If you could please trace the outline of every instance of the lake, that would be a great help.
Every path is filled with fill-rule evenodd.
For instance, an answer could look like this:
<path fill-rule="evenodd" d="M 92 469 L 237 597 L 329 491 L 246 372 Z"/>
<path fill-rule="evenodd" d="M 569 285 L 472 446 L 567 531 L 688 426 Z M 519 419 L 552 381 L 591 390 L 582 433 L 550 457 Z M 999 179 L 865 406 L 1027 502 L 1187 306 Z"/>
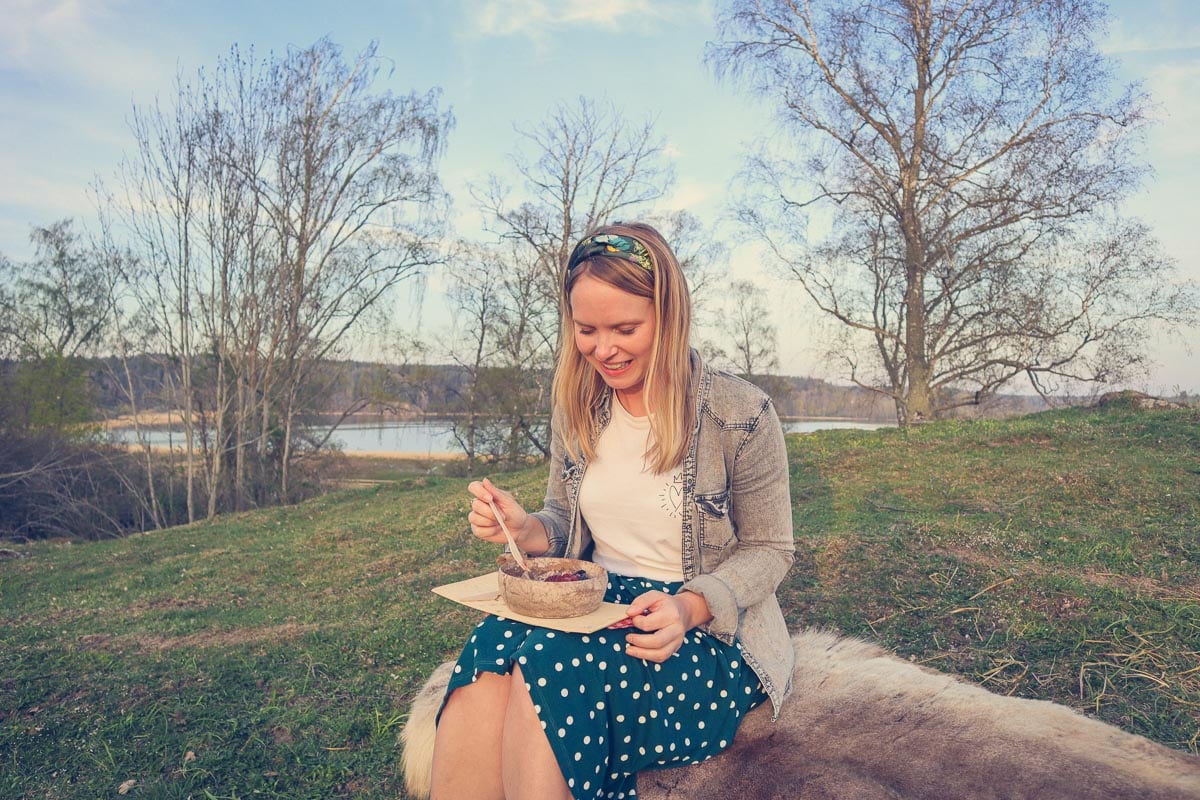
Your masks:
<path fill-rule="evenodd" d="M 430 456 L 438 456 L 461 453 L 449 432 L 449 423 L 444 420 L 351 423 L 340 425 L 332 439 L 347 453 L 373 455 L 401 453 Z M 829 429 L 872 429 L 890 426 L 886 423 L 823 419 L 783 421 L 784 431 L 804 433 Z M 155 428 L 147 433 L 151 446 L 166 446 L 172 438 L 177 447 L 182 443 L 182 433 Z M 111 432 L 119 442 L 130 442 L 134 441 L 132 429 L 115 429 Z"/>

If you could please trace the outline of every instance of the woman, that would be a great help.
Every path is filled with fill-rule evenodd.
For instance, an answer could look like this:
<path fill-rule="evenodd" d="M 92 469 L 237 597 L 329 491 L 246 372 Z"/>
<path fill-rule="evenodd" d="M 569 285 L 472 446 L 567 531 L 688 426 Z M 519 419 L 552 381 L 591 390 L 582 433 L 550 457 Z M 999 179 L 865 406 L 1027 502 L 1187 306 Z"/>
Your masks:
<path fill-rule="evenodd" d="M 786 452 L 781 427 L 768 396 L 750 384 L 707 367 L 689 345 L 691 306 L 684 276 L 670 247 L 650 225 L 630 224 L 601 227 L 578 243 L 568 263 L 562 295 L 562 343 L 553 388 L 554 411 L 550 475 L 544 509 L 532 514 L 488 480 L 470 484 L 472 533 L 490 543 L 506 541 L 488 502 L 493 501 L 524 552 L 592 559 L 609 570 L 608 602 L 628 603 L 632 630 L 605 630 L 589 635 L 565 634 L 491 616 L 481 622 L 460 655 L 439 719 L 433 767 L 433 799 L 635 797 L 637 771 L 699 762 L 728 746 L 744 713 L 769 698 L 776 716 L 789 687 L 794 656 L 775 591 L 794 559 Z"/>

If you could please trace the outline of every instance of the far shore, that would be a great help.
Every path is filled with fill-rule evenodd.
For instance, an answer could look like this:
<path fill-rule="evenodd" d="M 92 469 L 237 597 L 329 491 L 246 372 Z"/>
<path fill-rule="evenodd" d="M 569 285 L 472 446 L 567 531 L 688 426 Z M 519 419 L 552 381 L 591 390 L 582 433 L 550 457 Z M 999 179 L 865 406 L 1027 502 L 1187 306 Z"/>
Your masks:
<path fill-rule="evenodd" d="M 465 460 L 465 455 L 458 453 L 415 452 L 391 451 L 344 451 L 339 454 L 348 458 L 359 459 L 401 460 L 424 461 L 442 461 Z M 163 445 L 148 445 L 150 452 L 161 455 L 169 452 L 170 448 Z M 129 443 L 122 445 L 127 449 L 133 451 L 143 451 L 147 446 L 134 443 Z M 180 454 L 185 448 L 181 444 L 173 449 Z M 331 454 L 328 452 L 322 452 L 323 457 Z"/>

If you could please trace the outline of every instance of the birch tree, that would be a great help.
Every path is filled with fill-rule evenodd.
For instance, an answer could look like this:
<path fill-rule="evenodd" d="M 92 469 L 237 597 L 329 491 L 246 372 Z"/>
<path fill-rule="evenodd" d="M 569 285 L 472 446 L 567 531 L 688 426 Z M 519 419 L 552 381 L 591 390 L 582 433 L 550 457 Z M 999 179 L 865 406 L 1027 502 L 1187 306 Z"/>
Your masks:
<path fill-rule="evenodd" d="M 205 517 L 226 505 L 236 508 L 295 496 L 294 466 L 323 441 L 308 434 L 313 414 L 321 409 L 322 366 L 341 355 L 366 314 L 400 282 L 437 262 L 446 204 L 436 170 L 452 120 L 436 92 L 397 94 L 379 85 L 390 77 L 373 45 L 349 60 L 334 43 L 326 40 L 260 60 L 235 48 L 211 70 L 178 79 L 172 103 L 134 108 L 135 153 L 126 160 L 115 184 L 105 196 L 142 272 L 129 274 L 145 323 L 156 337 L 178 381 L 173 400 L 183 416 L 190 516 L 199 515 L 198 482 L 206 495 Z"/>
<path fill-rule="evenodd" d="M 1138 157 L 1149 99 L 1137 86 L 1115 86 L 1112 61 L 1098 49 L 1105 22 L 1105 8 L 1092 0 L 732 0 L 722 5 L 722 39 L 708 54 L 719 74 L 753 90 L 777 112 L 779 136 L 750 159 L 740 216 L 820 311 L 856 334 L 844 355 L 850 379 L 892 398 L 900 423 L 929 419 L 958 405 L 979 402 L 1021 377 L 1043 395 L 1083 383 L 1112 383 L 1137 374 L 1144 364 L 1148 325 L 1186 321 L 1195 314 L 1195 292 L 1173 281 L 1173 268 L 1147 227 L 1122 215 L 1121 202 L 1140 186 L 1148 170 Z"/>

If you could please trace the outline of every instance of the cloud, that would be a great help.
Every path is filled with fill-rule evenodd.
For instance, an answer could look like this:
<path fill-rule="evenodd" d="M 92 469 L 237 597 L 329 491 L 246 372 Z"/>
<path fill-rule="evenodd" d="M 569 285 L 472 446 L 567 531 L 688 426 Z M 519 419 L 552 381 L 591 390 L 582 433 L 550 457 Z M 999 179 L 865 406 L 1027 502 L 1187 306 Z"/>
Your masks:
<path fill-rule="evenodd" d="M 44 57 L 46 50 L 61 51 L 67 43 L 75 43 L 86 36 L 92 20 L 106 14 L 106 4 L 102 2 L 83 2 L 79 0 L 58 0 L 52 3 L 41 0 L 10 0 L 5 7 L 5 23 L 0 28 L 0 63 L 8 68 L 21 69 L 35 67 Z"/>
<path fill-rule="evenodd" d="M 1196 129 L 1200 122 L 1200 103 L 1196 98 L 1195 88 L 1200 82 L 1200 59 L 1188 62 L 1163 64 L 1153 69 L 1147 78 L 1147 87 L 1156 102 L 1161 104 L 1160 125 L 1151 131 L 1151 139 L 1168 157 L 1194 156 L 1200 154 L 1200 140 L 1196 135 Z"/>
<path fill-rule="evenodd" d="M 14 81 L 110 92 L 120 91 L 124 101 L 139 88 L 156 87 L 163 72 L 172 76 L 177 53 L 157 52 L 131 31 L 131 24 L 142 17 L 125 0 L 10 0 L 5 5 L 4 25 L 0 25 L 0 68 L 9 73 Z M 144 38 L 151 32 L 139 31 Z"/>
<path fill-rule="evenodd" d="M 635 31 L 641 26 L 675 19 L 683 15 L 706 13 L 707 3 L 694 0 L 484 0 L 481 11 L 472 4 L 470 13 L 475 35 L 487 37 L 524 36 L 539 41 L 551 34 L 570 28 L 600 28 L 615 32 L 624 29 Z"/>
<path fill-rule="evenodd" d="M 1149 19 L 1139 19 L 1134 22 L 1118 19 L 1113 20 L 1106 39 L 1102 44 L 1102 50 L 1109 55 L 1136 54 L 1168 52 L 1200 49 L 1200 25 L 1194 21 L 1171 16 L 1157 17 L 1151 15 Z"/>

